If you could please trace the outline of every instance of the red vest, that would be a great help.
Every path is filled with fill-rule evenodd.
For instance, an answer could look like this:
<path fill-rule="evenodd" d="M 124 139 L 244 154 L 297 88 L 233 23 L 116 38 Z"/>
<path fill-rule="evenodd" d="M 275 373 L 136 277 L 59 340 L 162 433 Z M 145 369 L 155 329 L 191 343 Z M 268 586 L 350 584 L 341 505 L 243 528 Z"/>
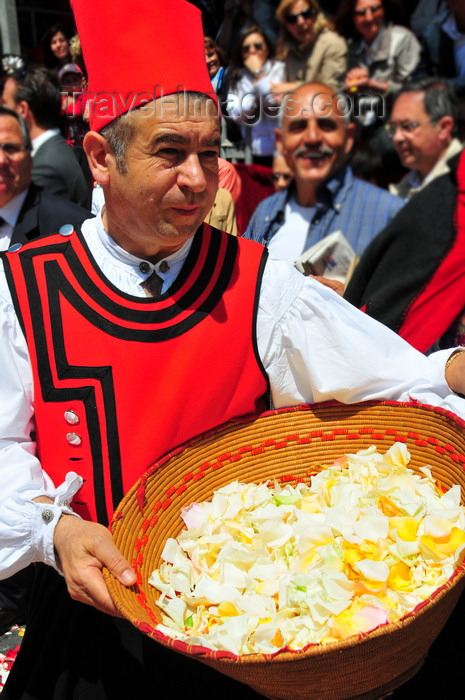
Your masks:
<path fill-rule="evenodd" d="M 36 434 L 38 454 L 45 471 L 59 484 L 68 470 L 84 476 L 85 482 L 72 505 L 83 517 L 107 523 L 124 493 L 157 459 L 185 441 L 228 420 L 264 410 L 268 383 L 257 353 L 255 326 L 257 301 L 265 258 L 263 246 L 223 234 L 205 225 L 196 235 L 180 274 L 167 293 L 156 299 L 135 297 L 121 292 L 106 280 L 92 258 L 80 234 L 50 236 L 4 256 L 5 268 L 15 307 L 27 341 L 34 378 Z"/>

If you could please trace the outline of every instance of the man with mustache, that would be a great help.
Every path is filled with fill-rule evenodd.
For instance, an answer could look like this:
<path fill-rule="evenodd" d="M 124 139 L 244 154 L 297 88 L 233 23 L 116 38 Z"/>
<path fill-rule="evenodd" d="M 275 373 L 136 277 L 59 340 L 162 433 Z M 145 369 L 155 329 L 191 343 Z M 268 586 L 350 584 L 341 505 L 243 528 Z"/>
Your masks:
<path fill-rule="evenodd" d="M 281 127 L 276 130 L 278 150 L 285 158 L 294 177 L 294 181 L 288 188 L 271 196 L 260 203 L 250 221 L 244 237 L 264 243 L 273 256 L 293 262 L 305 251 L 332 232 L 341 231 L 357 255 L 361 254 L 371 240 L 393 217 L 403 205 L 401 200 L 378 187 L 355 178 L 346 162 L 354 144 L 355 125 L 346 118 L 340 108 L 338 98 L 332 89 L 317 82 L 299 87 L 283 107 Z"/>

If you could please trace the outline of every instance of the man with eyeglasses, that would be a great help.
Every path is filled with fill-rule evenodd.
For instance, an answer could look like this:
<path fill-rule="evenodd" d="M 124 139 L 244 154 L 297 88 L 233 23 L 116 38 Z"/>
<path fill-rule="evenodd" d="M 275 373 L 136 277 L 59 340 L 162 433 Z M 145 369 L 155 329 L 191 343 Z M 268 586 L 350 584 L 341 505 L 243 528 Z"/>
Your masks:
<path fill-rule="evenodd" d="M 418 350 L 425 352 L 452 344 L 463 344 L 465 336 L 465 279 L 463 273 L 465 257 L 465 208 L 462 195 L 465 181 L 465 155 L 462 145 L 457 141 L 458 152 L 447 160 L 447 155 L 454 148 L 451 109 L 446 109 L 441 117 L 449 88 L 431 78 L 425 91 L 406 91 L 399 97 L 401 109 L 405 99 L 406 109 L 392 111 L 391 126 L 397 149 L 405 148 L 402 157 L 404 164 L 417 163 L 419 185 L 414 190 L 413 169 L 397 188 L 411 199 L 367 248 L 357 266 L 344 294 L 346 299 L 396 332 Z M 428 169 L 428 157 L 447 135 L 443 148 L 444 154 L 420 181 L 420 174 Z M 433 92 L 436 96 L 436 111 L 426 107 L 427 94 Z M 415 107 L 422 107 L 422 114 Z"/>
<path fill-rule="evenodd" d="M 403 166 L 410 170 L 401 181 L 390 185 L 390 191 L 406 200 L 430 183 L 437 177 L 449 171 L 448 160 L 462 150 L 463 146 L 456 135 L 457 101 L 454 91 L 444 79 L 428 78 L 407 85 L 401 90 L 393 104 L 390 121 L 387 125 L 395 149 Z"/>

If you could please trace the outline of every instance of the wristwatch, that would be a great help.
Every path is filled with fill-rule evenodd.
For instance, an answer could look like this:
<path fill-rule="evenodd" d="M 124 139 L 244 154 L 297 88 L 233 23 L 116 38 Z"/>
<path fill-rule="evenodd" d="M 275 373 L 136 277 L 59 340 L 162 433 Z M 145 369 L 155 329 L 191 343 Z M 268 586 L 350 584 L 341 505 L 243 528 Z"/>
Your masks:
<path fill-rule="evenodd" d="M 252 71 L 252 75 L 254 78 L 258 78 L 261 74 L 263 72 L 262 69 L 259 69 L 255 71 Z"/>

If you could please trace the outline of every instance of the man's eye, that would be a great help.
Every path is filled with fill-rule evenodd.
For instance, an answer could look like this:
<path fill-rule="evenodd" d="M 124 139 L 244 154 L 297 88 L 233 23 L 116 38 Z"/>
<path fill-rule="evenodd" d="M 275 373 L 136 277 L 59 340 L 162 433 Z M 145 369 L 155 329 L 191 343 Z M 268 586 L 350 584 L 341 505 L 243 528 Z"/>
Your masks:
<path fill-rule="evenodd" d="M 306 127 L 306 121 L 291 121 L 288 125 L 288 130 L 291 132 L 296 132 L 304 130 Z"/>
<path fill-rule="evenodd" d="M 336 123 L 333 120 L 329 119 L 319 119 L 318 124 L 319 128 L 324 131 L 334 131 L 337 127 Z"/>
<path fill-rule="evenodd" d="M 219 154 L 218 153 L 218 152 L 214 150 L 209 150 L 211 151 L 205 151 L 201 153 L 201 157 L 206 158 L 217 158 Z"/>
<path fill-rule="evenodd" d="M 159 149 L 157 152 L 157 155 L 170 157 L 171 156 L 177 156 L 179 152 L 178 150 L 179 149 L 166 147 L 166 148 Z"/>

